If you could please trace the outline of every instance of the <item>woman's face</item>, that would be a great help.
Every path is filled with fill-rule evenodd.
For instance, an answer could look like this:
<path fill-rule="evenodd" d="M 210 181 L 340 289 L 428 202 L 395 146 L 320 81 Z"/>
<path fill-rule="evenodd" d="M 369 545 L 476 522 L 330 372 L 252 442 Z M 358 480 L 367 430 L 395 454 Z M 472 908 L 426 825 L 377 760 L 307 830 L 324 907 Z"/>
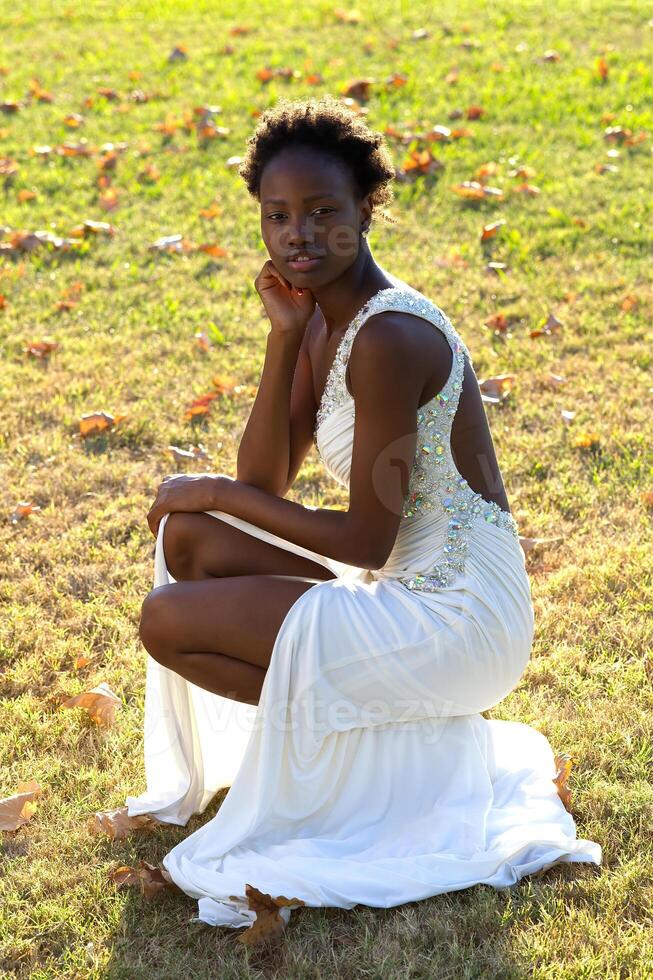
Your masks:
<path fill-rule="evenodd" d="M 338 160 L 310 148 L 293 147 L 279 152 L 264 168 L 260 182 L 261 229 L 264 242 L 274 267 L 295 286 L 318 287 L 337 279 L 357 258 L 361 245 L 360 227 L 367 226 L 371 213 L 367 197 L 358 199 L 352 177 L 345 165 Z M 293 254 L 304 252 L 316 259 L 304 267 L 291 264 Z"/>

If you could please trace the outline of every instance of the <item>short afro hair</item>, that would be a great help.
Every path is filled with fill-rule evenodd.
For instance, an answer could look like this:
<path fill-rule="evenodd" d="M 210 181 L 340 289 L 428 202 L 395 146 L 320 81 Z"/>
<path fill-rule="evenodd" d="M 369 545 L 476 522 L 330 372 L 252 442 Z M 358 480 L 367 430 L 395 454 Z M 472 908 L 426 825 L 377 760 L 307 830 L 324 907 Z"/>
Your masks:
<path fill-rule="evenodd" d="M 279 152 L 293 146 L 309 147 L 339 159 L 348 167 L 361 198 L 369 194 L 373 215 L 378 212 L 385 221 L 393 224 L 397 221 L 385 209 L 393 200 L 391 183 L 397 175 L 383 134 L 373 131 L 342 102 L 330 95 L 295 101 L 283 98 L 262 113 L 254 134 L 248 139 L 246 155 L 238 170 L 252 196 L 260 203 L 260 183 L 264 166 Z"/>

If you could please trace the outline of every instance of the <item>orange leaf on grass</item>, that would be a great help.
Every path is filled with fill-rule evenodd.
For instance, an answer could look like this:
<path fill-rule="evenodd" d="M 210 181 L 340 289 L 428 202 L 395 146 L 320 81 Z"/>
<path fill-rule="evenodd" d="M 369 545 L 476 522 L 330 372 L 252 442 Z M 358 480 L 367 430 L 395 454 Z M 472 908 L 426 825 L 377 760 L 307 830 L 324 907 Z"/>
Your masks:
<path fill-rule="evenodd" d="M 41 510 L 40 506 L 33 505 L 31 502 L 19 501 L 9 519 L 12 524 L 15 524 L 28 517 L 32 514 Z"/>
<path fill-rule="evenodd" d="M 530 184 L 526 182 L 522 182 L 522 183 L 513 187 L 512 190 L 513 193 L 523 193 L 528 194 L 531 196 L 537 196 L 541 193 L 540 189 L 536 185 Z"/>
<path fill-rule="evenodd" d="M 498 312 L 497 313 L 490 315 L 483 323 L 497 334 L 505 334 L 508 330 L 510 323 L 509 319 L 504 313 Z"/>
<path fill-rule="evenodd" d="M 623 300 L 620 307 L 623 312 L 629 312 L 638 304 L 639 300 L 637 296 L 630 294 L 628 294 Z"/>
<path fill-rule="evenodd" d="M 110 187 L 99 196 L 98 201 L 99 205 L 105 210 L 112 210 L 118 207 L 120 202 L 116 189 Z"/>
<path fill-rule="evenodd" d="M 573 441 L 573 445 L 575 448 L 586 449 L 596 449 L 600 448 L 600 437 L 597 433 L 589 431 L 582 431 L 576 435 Z"/>
<path fill-rule="evenodd" d="M 529 336 L 532 338 L 536 338 L 540 336 L 548 336 L 561 331 L 563 327 L 563 323 L 556 318 L 554 314 L 550 313 L 546 321 L 542 326 L 531 331 Z"/>
<path fill-rule="evenodd" d="M 168 57 L 168 62 L 171 63 L 178 61 L 184 61 L 188 59 L 188 54 L 186 46 L 182 44 L 178 44 L 173 48 Z"/>
<path fill-rule="evenodd" d="M 351 23 L 358 24 L 361 20 L 361 14 L 356 10 L 346 10 L 342 8 L 338 8 L 333 11 L 335 18 L 344 23 Z"/>
<path fill-rule="evenodd" d="M 177 446 L 171 445 L 167 447 L 167 452 L 172 456 L 175 461 L 181 461 L 203 459 L 211 460 L 212 458 L 202 443 L 198 443 L 197 446 L 190 445 L 188 450 L 184 450 Z"/>
<path fill-rule="evenodd" d="M 219 216 L 223 213 L 223 209 L 214 201 L 208 208 L 204 208 L 200 209 L 199 214 L 201 217 L 209 219 Z"/>
<path fill-rule="evenodd" d="M 184 416 L 187 420 L 192 420 L 199 417 L 206 416 L 210 413 L 210 409 L 208 405 L 204 403 L 194 404 L 185 409 Z"/>
<path fill-rule="evenodd" d="M 483 184 L 478 181 L 474 180 L 472 181 L 465 181 L 456 185 L 452 185 L 451 189 L 460 196 L 467 199 L 478 200 L 489 198 L 499 199 L 503 198 L 503 191 L 499 188 Z"/>
<path fill-rule="evenodd" d="M 363 78 L 347 83 L 342 90 L 342 94 L 359 102 L 364 102 L 370 99 L 370 87 L 376 80 L 372 78 Z"/>
<path fill-rule="evenodd" d="M 555 756 L 555 763 L 557 771 L 553 781 L 556 786 L 557 792 L 567 811 L 571 813 L 571 792 L 567 784 L 574 759 L 567 753 Z"/>
<path fill-rule="evenodd" d="M 105 412 L 95 412 L 83 415 L 79 421 L 80 434 L 85 438 L 89 436 L 93 436 L 105 431 L 111 429 L 127 416 L 123 414 L 119 414 L 115 416 Z"/>
<path fill-rule="evenodd" d="M 48 358 L 51 352 L 59 346 L 58 342 L 49 339 L 45 339 L 41 341 L 28 342 L 27 346 L 22 348 L 23 352 L 28 354 L 41 360 L 44 360 Z"/>
<path fill-rule="evenodd" d="M 95 221 L 89 219 L 78 225 L 74 226 L 70 233 L 72 237 L 85 238 L 92 234 L 103 234 L 109 237 L 114 237 L 116 233 L 116 227 L 106 222 Z"/>
<path fill-rule="evenodd" d="M 67 708 L 80 707 L 86 710 L 92 720 L 102 727 L 108 727 L 114 723 L 117 707 L 122 703 L 119 697 L 104 682 L 91 690 L 72 697 L 63 702 L 62 707 Z"/>
<path fill-rule="evenodd" d="M 210 255 L 212 257 L 223 257 L 228 255 L 227 250 L 215 243 L 207 243 L 198 245 L 198 250 Z"/>
<path fill-rule="evenodd" d="M 413 177 L 421 176 L 435 172 L 443 168 L 442 162 L 434 156 L 428 148 L 424 150 L 415 150 L 411 151 L 401 167 L 397 170 L 397 177 L 404 181 Z"/>
<path fill-rule="evenodd" d="M 260 891 L 250 884 L 246 884 L 246 893 L 249 909 L 256 912 L 256 918 L 253 924 L 239 936 L 239 942 L 249 946 L 257 945 L 278 938 L 283 932 L 289 920 L 291 907 L 298 906 L 305 906 L 305 901 L 295 898 L 289 899 L 283 896 L 274 897 Z M 233 900 L 240 901 L 240 896 L 229 896 Z"/>
<path fill-rule="evenodd" d="M 484 241 L 492 237 L 495 237 L 499 228 L 508 223 L 502 219 L 495 222 L 489 223 L 483 226 L 481 237 L 481 241 Z"/>
<path fill-rule="evenodd" d="M 505 399 L 511 390 L 515 376 L 511 374 L 504 374 L 479 380 L 479 387 L 482 393 L 483 402 L 498 403 Z"/>
<path fill-rule="evenodd" d="M 19 782 L 16 793 L 6 798 L 0 800 L 0 831 L 14 831 L 30 820 L 35 809 L 34 799 L 43 792 L 37 781 L 31 780 L 27 782 Z"/>
<path fill-rule="evenodd" d="M 191 404 L 194 405 L 204 405 L 208 406 L 209 403 L 218 397 L 219 392 L 208 392 L 204 394 L 197 397 Z"/>
<path fill-rule="evenodd" d="M 172 880 L 169 874 L 165 869 L 142 860 L 137 867 L 121 866 L 110 873 L 109 878 L 119 887 L 138 887 L 146 898 L 151 898 L 167 890 L 179 892 L 179 888 Z"/>
<path fill-rule="evenodd" d="M 198 346 L 202 351 L 206 352 L 212 347 L 212 343 L 208 335 L 205 331 L 197 331 L 194 336 Z"/>
<path fill-rule="evenodd" d="M 128 816 L 128 806 L 123 806 L 113 810 L 94 813 L 88 820 L 88 828 L 93 833 L 105 833 L 114 840 L 124 839 L 136 830 L 149 830 L 161 825 L 161 822 L 149 814 L 144 814 Z"/>
<path fill-rule="evenodd" d="M 237 387 L 236 379 L 231 376 L 223 376 L 215 375 L 212 379 L 212 383 L 218 390 L 218 394 L 225 394 L 233 392 Z"/>

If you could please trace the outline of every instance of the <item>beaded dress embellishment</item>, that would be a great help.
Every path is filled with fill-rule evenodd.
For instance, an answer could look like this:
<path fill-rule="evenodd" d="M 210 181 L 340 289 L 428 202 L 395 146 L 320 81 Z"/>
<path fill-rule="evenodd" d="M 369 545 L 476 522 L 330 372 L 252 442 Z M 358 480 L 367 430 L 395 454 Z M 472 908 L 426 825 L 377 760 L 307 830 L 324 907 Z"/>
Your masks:
<path fill-rule="evenodd" d="M 346 387 L 345 378 L 347 362 L 357 330 L 368 317 L 386 310 L 411 313 L 434 323 L 444 334 L 453 352 L 452 366 L 449 378 L 440 392 L 417 411 L 417 446 L 402 511 L 402 521 L 416 518 L 435 507 L 449 515 L 447 538 L 442 550 L 443 558 L 422 573 L 396 578 L 411 590 L 434 591 L 452 584 L 458 572 L 463 574 L 469 533 L 479 515 L 487 522 L 503 528 L 519 540 L 518 527 L 511 514 L 501 509 L 495 501 L 488 501 L 472 489 L 456 468 L 451 451 L 451 431 L 462 388 L 466 354 L 471 365 L 471 356 L 465 344 L 442 310 L 420 294 L 400 287 L 390 287 L 377 292 L 354 317 L 342 338 L 327 379 L 317 415 L 313 437 L 318 453 L 317 432 L 327 416 L 347 402 L 351 403 L 350 414 L 354 417 L 354 401 Z"/>

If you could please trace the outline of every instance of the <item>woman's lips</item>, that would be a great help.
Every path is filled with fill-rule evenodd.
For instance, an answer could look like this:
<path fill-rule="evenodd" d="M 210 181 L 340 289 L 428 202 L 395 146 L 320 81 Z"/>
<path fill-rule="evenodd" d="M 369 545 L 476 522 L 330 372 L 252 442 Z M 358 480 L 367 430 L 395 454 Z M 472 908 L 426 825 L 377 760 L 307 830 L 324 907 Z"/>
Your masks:
<path fill-rule="evenodd" d="M 293 271 L 306 272 L 311 270 L 317 266 L 321 260 L 321 257 L 317 257 L 306 261 L 300 261 L 288 260 L 288 265 Z"/>

